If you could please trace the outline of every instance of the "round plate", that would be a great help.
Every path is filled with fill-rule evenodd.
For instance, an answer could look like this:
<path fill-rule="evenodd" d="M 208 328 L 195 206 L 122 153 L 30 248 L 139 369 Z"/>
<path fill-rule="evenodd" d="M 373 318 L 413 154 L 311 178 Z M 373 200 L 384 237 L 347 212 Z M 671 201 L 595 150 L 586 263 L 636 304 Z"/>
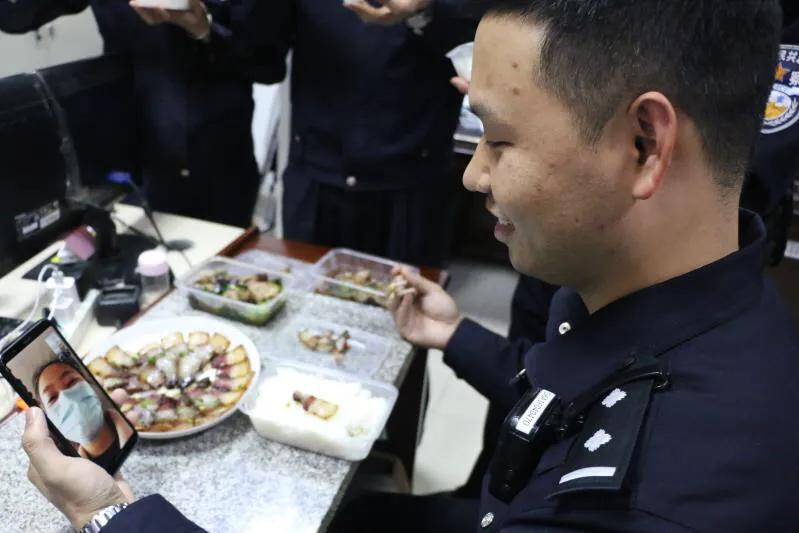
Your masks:
<path fill-rule="evenodd" d="M 235 327 L 219 321 L 202 317 L 189 317 L 154 320 L 143 320 L 114 334 L 105 341 L 95 346 L 83 360 L 87 365 L 95 359 L 103 356 L 113 347 L 119 345 L 123 350 L 135 352 L 147 344 L 159 341 L 165 336 L 171 333 L 179 332 L 186 336 L 191 332 L 197 331 L 222 334 L 230 340 L 231 347 L 242 345 L 247 352 L 254 375 L 248 388 L 236 404 L 218 418 L 199 426 L 184 430 L 167 432 L 139 432 L 140 438 L 162 440 L 184 437 L 204 431 L 220 423 L 233 414 L 252 392 L 258 382 L 261 368 L 260 356 L 254 344 L 248 337 Z"/>

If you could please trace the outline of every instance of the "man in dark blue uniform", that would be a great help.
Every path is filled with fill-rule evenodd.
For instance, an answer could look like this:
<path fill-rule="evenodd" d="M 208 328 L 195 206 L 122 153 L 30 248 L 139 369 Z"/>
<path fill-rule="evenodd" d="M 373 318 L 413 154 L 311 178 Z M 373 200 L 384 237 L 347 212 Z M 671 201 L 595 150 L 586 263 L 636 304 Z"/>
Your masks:
<path fill-rule="evenodd" d="M 256 0 L 229 1 L 211 0 L 191 0 L 191 10 L 182 12 L 138 8 L 138 13 L 125 0 L 0 0 L 0 30 L 13 33 L 30 31 L 58 17 L 79 12 L 91 5 L 108 52 L 118 52 L 129 58 L 133 64 L 142 142 L 141 164 L 144 189 L 154 209 L 240 226 L 249 226 L 260 181 L 254 156 L 251 127 L 253 109 L 252 82 L 275 82 L 285 76 L 285 61 L 277 45 L 284 40 L 280 37 L 280 5 L 268 10 Z"/>
<path fill-rule="evenodd" d="M 477 19 L 461 7 L 463 0 L 395 0 L 378 9 L 361 0 L 344 3 L 327 0 L 290 0 L 294 8 L 290 22 L 291 40 L 285 44 L 293 49 L 292 72 L 292 140 L 290 160 L 283 179 L 285 189 L 283 201 L 284 234 L 288 238 L 334 246 L 345 246 L 415 264 L 440 265 L 444 255 L 445 228 L 448 224 L 447 195 L 453 137 L 462 97 L 448 82 L 455 72 L 445 53 L 456 45 L 473 40 Z"/>
<path fill-rule="evenodd" d="M 767 120 L 757 141 L 741 195 L 741 206 L 757 213 L 764 219 L 767 231 L 766 247 L 768 264 L 774 265 L 780 262 L 784 254 L 793 212 L 793 196 L 794 180 L 799 177 L 799 121 L 780 120 L 779 110 L 767 105 L 767 109 L 778 114 L 775 120 Z M 544 339 L 550 304 L 557 287 L 528 276 L 521 275 L 514 292 L 511 304 L 511 318 L 508 337 L 511 341 L 524 338 L 532 344 Z M 482 450 L 466 484 L 456 492 L 460 495 L 475 497 L 479 495 L 481 480 L 487 469 L 496 444 L 496 437 L 505 417 L 507 411 L 500 407 L 489 405 L 485 425 Z M 776 73 L 774 96 L 791 87 L 789 68 L 797 69 L 796 60 L 788 62 L 789 52 L 799 49 L 799 5 L 785 0 L 781 0 L 784 13 L 784 29 L 780 56 L 786 67 Z M 799 74 L 794 79 L 793 87 L 799 85 Z M 784 118 L 791 113 L 791 109 L 784 109 Z M 791 121 L 789 127 L 779 127 Z"/>
<path fill-rule="evenodd" d="M 487 207 L 498 218 L 495 235 L 506 244 L 515 269 L 562 287 L 553 297 L 544 342 L 510 342 L 463 318 L 453 300 L 439 287 L 403 270 L 412 287 L 393 307 L 400 332 L 415 344 L 445 348 L 447 363 L 488 398 L 509 410 L 472 527 L 488 531 L 790 531 L 796 528 L 795 495 L 799 489 L 799 432 L 795 431 L 794 411 L 799 402 L 799 343 L 790 318 L 763 272 L 765 229 L 759 217 L 737 207 L 748 156 L 760 129 L 778 55 L 780 16 L 777 1 L 715 0 L 625 0 L 494 0 L 477 33 L 471 100 L 486 126 L 485 135 L 463 180 L 467 188 L 487 194 Z M 49 438 L 41 412 L 31 409 L 23 442 L 32 460 L 33 480 L 76 525 L 109 505 L 127 501 L 124 492 L 98 468 L 89 477 L 94 493 L 63 479 L 64 468 L 90 468 L 88 462 L 61 456 Z M 357 516 L 341 516 L 335 527 L 343 531 L 423 531 L 412 496 L 387 495 L 382 505 L 361 508 Z M 165 531 L 168 526 L 198 531 L 158 496 L 150 496 L 116 513 L 104 531 Z M 443 502 L 439 517 L 454 512 Z"/>

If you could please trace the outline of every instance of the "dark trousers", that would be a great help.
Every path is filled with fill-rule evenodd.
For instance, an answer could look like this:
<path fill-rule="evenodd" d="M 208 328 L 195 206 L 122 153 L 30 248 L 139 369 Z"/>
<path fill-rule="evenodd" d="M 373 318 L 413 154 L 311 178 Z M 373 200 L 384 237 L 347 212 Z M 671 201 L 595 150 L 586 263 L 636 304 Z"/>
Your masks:
<path fill-rule="evenodd" d="M 464 499 L 442 494 L 422 496 L 388 493 L 371 493 L 355 499 L 338 511 L 327 533 L 450 533 L 460 533 L 476 530 L 478 522 L 479 501 L 474 499 Z"/>
<path fill-rule="evenodd" d="M 451 198 L 442 176 L 442 184 L 423 188 L 380 191 L 364 191 L 347 189 L 323 183 L 315 179 L 316 171 L 302 164 L 290 164 L 284 175 L 283 219 L 284 237 L 332 247 L 345 247 L 411 264 L 438 267 L 446 259 L 451 221 Z"/>
<path fill-rule="evenodd" d="M 143 174 L 144 189 L 152 208 L 156 210 L 233 226 L 250 227 L 261 181 L 254 154 L 251 126 L 251 114 L 243 117 L 237 116 L 228 120 L 193 129 L 188 134 L 191 149 L 188 162 L 191 172 L 185 175 L 171 163 L 164 162 L 159 159 L 158 146 L 148 146 L 145 150 Z"/>

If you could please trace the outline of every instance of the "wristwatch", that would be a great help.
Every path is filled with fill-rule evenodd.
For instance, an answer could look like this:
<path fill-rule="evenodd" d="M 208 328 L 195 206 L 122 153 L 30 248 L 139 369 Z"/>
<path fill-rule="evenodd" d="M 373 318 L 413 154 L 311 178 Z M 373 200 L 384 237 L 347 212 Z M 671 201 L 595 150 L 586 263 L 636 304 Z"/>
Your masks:
<path fill-rule="evenodd" d="M 80 531 L 80 533 L 99 533 L 106 524 L 115 516 L 127 507 L 128 503 L 121 503 L 123 504 L 118 504 L 107 507 L 96 514 Z"/>

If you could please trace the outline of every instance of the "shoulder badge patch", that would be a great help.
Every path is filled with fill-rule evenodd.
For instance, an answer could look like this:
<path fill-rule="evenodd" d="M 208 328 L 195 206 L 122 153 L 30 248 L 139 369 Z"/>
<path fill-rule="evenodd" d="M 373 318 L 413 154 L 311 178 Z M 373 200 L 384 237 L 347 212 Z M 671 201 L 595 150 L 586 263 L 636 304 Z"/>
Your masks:
<path fill-rule="evenodd" d="M 782 45 L 779 54 L 779 60 L 775 74 L 775 82 L 769 97 L 766 109 L 762 131 L 763 134 L 773 134 L 791 127 L 799 121 L 799 45 Z"/>
<path fill-rule="evenodd" d="M 648 379 L 628 383 L 615 389 L 600 403 L 595 404 L 588 412 L 583 427 L 577 435 L 575 445 L 571 447 L 562 470 L 562 475 L 547 498 L 552 498 L 565 494 L 583 491 L 618 491 L 622 486 L 626 477 L 653 392 L 654 381 Z"/>

